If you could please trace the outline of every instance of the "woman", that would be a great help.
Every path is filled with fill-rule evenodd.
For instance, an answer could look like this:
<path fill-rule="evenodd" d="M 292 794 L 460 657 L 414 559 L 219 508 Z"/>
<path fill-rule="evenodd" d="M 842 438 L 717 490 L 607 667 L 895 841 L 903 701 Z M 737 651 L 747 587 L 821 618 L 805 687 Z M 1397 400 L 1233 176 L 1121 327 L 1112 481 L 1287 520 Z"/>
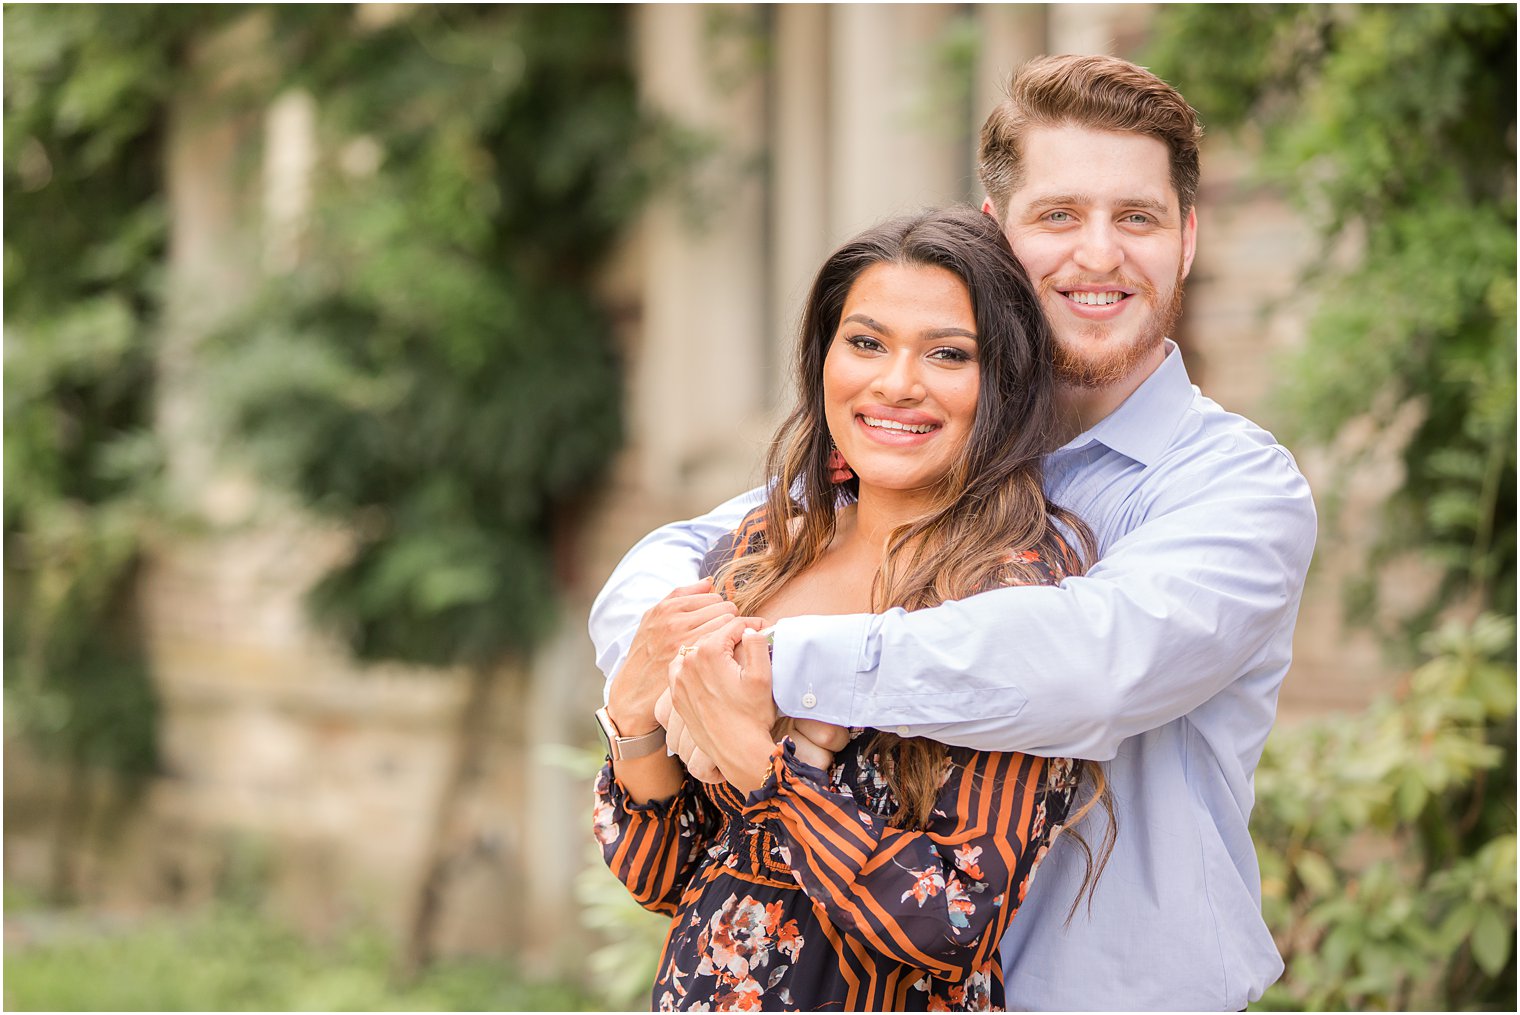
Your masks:
<path fill-rule="evenodd" d="M 778 733 L 767 680 L 748 677 L 766 668 L 764 641 L 745 631 L 790 616 L 923 608 L 1002 584 L 1053 582 L 1080 567 L 1051 522 L 1086 537 L 1082 523 L 1044 501 L 1039 467 L 1052 415 L 1049 337 L 1035 294 L 993 219 L 964 207 L 893 221 L 861 235 L 828 258 L 808 296 L 798 360 L 799 403 L 777 435 L 767 464 L 770 498 L 707 558 L 715 589 L 680 589 L 644 622 L 684 635 L 670 684 L 684 713 L 685 670 L 716 667 L 730 671 L 736 695 L 720 735 L 698 740 L 729 781 L 704 787 L 662 751 L 608 763 L 597 782 L 596 829 L 608 864 L 644 906 L 673 917 L 651 1000 L 658 1009 L 853 1009 L 972 1010 L 1003 1006 L 998 942 L 1053 837 L 1083 813 L 1072 802 L 1084 767 L 1066 760 L 963 749 L 880 731 L 858 731 L 836 754 L 798 753 L 799 738 Z M 619 730 L 656 728 L 651 689 L 618 686 L 622 672 L 609 688 L 609 707 Z"/>

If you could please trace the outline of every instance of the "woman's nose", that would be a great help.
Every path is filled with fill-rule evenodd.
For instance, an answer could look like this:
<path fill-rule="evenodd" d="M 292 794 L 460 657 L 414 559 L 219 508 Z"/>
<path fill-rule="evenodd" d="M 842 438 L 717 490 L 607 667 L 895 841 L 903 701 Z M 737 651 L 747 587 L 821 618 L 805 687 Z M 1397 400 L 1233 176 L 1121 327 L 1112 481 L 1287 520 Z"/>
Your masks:
<path fill-rule="evenodd" d="M 882 368 L 876 379 L 876 395 L 885 402 L 903 402 L 920 401 L 924 396 L 923 380 L 921 374 L 921 366 L 918 356 L 906 349 L 895 353 L 882 360 Z"/>

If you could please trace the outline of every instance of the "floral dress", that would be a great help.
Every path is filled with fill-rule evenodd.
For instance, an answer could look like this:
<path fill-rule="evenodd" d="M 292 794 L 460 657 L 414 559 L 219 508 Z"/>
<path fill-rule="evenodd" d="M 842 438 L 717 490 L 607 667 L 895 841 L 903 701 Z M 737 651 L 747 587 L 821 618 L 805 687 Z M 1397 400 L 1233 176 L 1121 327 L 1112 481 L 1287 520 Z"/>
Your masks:
<path fill-rule="evenodd" d="M 656 1010 L 993 1010 L 1004 1006 L 998 943 L 1022 901 L 1037 867 L 1067 816 L 1077 779 L 1072 761 L 948 747 L 937 802 L 923 831 L 891 827 L 886 819 L 897 809 L 869 730 L 856 730 L 826 772 L 798 760 L 789 739 L 776 746 L 766 783 L 747 797 L 728 784 L 706 785 L 690 778 L 670 800 L 633 803 L 608 763 L 597 778 L 594 829 L 609 867 L 645 908 L 673 917 L 650 1000 Z M 750 520 L 711 554 L 751 552 L 762 544 L 758 527 Z M 1063 571 L 1042 561 L 1040 568 L 1056 581 Z"/>

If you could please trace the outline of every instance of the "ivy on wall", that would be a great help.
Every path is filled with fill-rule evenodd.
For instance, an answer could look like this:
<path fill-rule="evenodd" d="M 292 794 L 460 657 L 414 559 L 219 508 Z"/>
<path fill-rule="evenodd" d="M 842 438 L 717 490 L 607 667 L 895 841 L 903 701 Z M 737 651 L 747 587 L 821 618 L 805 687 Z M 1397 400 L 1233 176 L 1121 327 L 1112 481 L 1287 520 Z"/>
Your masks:
<path fill-rule="evenodd" d="M 1413 645 L 1440 607 L 1467 593 L 1509 615 L 1515 613 L 1515 178 L 1514 11 L 1501 5 L 1324 7 L 1218 5 L 1217 12 L 1189 7 L 1163 13 L 1155 58 L 1215 129 L 1248 128 L 1264 179 L 1280 184 L 1324 240 L 1322 257 L 1305 271 L 1304 286 L 1320 298 L 1302 353 L 1289 367 L 1293 382 L 1280 386 L 1297 439 L 1327 444 L 1351 421 L 1364 418 L 1386 429 L 1412 404 L 1419 408 L 1420 423 L 1402 449 L 1406 481 L 1392 499 L 1367 583 L 1357 593 L 1364 619 L 1376 615 L 1375 569 L 1401 552 L 1418 551 L 1440 567 L 1446 579 L 1415 624 L 1383 632 Z M 1211 32 L 1223 32 L 1209 46 L 1197 46 Z"/>
<path fill-rule="evenodd" d="M 104 5 L 7 7 L 4 55 L 5 461 L 4 528 L 7 731 L 21 732 L 50 757 L 141 775 L 155 766 L 154 702 L 132 614 L 132 584 L 142 549 L 159 516 L 155 495 L 160 453 L 152 432 L 154 332 L 166 231 L 162 195 L 161 111 L 175 79 L 176 53 L 197 20 L 186 10 Z"/>
<path fill-rule="evenodd" d="M 1280 388 L 1299 443 L 1328 444 L 1353 420 L 1394 439 L 1413 416 L 1413 430 L 1399 445 L 1406 479 L 1387 502 L 1374 551 L 1351 596 L 1357 618 L 1374 624 L 1397 659 L 1415 665 L 1407 685 L 1360 716 L 1332 717 L 1273 732 L 1258 773 L 1253 827 L 1263 870 L 1263 908 L 1288 964 L 1263 1003 L 1283 1009 L 1407 1010 L 1512 1008 L 1515 998 L 1515 775 L 1516 403 L 1515 8 L 1507 5 L 1415 5 L 1176 5 L 1159 13 L 1150 65 L 1189 97 L 1211 129 L 1235 129 L 1256 148 L 1263 176 L 1295 200 L 1322 240 L 1322 255 L 1303 280 L 1318 302 L 1301 355 L 1285 367 Z M 1419 556 L 1442 580 L 1413 615 L 1392 616 L 1376 595 L 1386 564 L 1408 554 Z M 1335 489 L 1318 490 L 1324 530 L 1334 532 Z M 1355 459 L 1343 462 L 1339 483 L 1357 475 Z"/>
<path fill-rule="evenodd" d="M 593 296 L 594 278 L 614 240 L 648 189 L 655 131 L 638 110 L 628 63 L 625 12 L 600 6 L 527 5 L 483 8 L 421 7 L 384 26 L 358 29 L 345 24 L 343 45 L 283 42 L 312 56 L 292 63 L 291 84 L 313 95 L 320 118 L 313 210 L 296 270 L 270 280 L 254 309 L 223 334 L 217 354 L 234 438 L 313 509 L 355 526 L 356 550 L 313 594 L 318 613 L 343 631 L 360 657 L 434 664 L 487 663 L 532 646 L 554 599 L 553 535 L 557 520 L 600 474 L 620 440 L 620 386 L 611 321 Z"/>
<path fill-rule="evenodd" d="M 29 677 L 7 685 L 36 702 L 14 719 L 56 733 L 105 696 L 58 691 L 93 670 L 82 657 L 107 650 L 97 633 L 119 626 L 130 641 L 123 599 L 151 517 L 159 452 L 152 434 L 153 350 L 165 240 L 163 126 L 187 44 L 250 14 L 272 18 L 265 54 L 281 83 L 316 97 L 323 154 L 299 269 L 269 282 L 255 311 L 229 329 L 218 353 L 235 438 L 314 509 L 360 525 L 356 556 L 317 591 L 318 609 L 347 632 L 360 656 L 434 663 L 484 660 L 529 647 L 544 624 L 555 581 L 549 548 L 556 517 L 594 482 L 620 440 L 620 391 L 611 322 L 590 291 L 608 249 L 674 151 L 634 101 L 624 11 L 577 5 L 419 8 L 377 25 L 346 5 L 294 9 L 43 6 L 7 9 L 5 57 L 6 531 L 8 648 Z M 150 726 L 117 704 L 119 748 L 80 726 L 76 749 L 150 761 Z M 132 652 L 124 647 L 102 672 L 115 675 Z"/>
<path fill-rule="evenodd" d="M 502 658 L 527 653 L 547 628 L 561 578 L 555 551 L 621 440 L 621 388 L 612 319 L 596 297 L 595 281 L 615 240 L 657 181 L 674 174 L 704 142 L 642 112 L 634 94 L 627 9 L 601 5 L 37 6 L 5 10 L 6 628 L 8 728 L 82 772 L 92 766 L 142 773 L 153 771 L 155 704 L 132 606 L 137 565 L 174 523 L 158 481 L 163 453 L 153 432 L 156 340 L 164 301 L 166 126 L 175 97 L 194 85 L 186 54 L 236 26 L 258 103 L 304 94 L 316 112 L 316 159 L 305 220 L 295 224 L 294 260 L 258 283 L 251 307 L 199 348 L 233 454 L 248 456 L 266 480 L 352 533 L 353 553 L 313 590 L 313 610 L 363 658 L 466 667 L 472 684 L 454 773 L 440 803 L 437 841 L 413 909 L 404 965 L 413 972 L 430 957 L 452 803 L 485 735 L 479 705 Z"/>

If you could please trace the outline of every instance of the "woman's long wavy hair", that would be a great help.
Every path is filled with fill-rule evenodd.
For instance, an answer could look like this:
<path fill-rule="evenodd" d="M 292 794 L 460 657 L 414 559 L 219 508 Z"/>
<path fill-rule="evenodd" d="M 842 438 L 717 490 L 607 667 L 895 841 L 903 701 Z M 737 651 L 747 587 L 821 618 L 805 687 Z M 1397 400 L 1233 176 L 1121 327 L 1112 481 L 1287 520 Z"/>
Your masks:
<path fill-rule="evenodd" d="M 1094 557 L 1094 541 L 1083 521 L 1044 498 L 1040 460 L 1054 445 L 1053 339 L 1033 287 L 995 220 L 975 209 L 961 206 L 891 220 L 863 233 L 834 252 L 822 266 L 806 302 L 795 364 L 796 406 L 778 430 L 767 457 L 766 545 L 762 551 L 731 560 L 716 576 L 717 586 L 731 588 L 741 614 L 749 615 L 821 558 L 834 539 L 838 512 L 858 496 L 858 479 L 835 486 L 828 463 L 832 442 L 824 411 L 823 368 L 851 288 L 866 269 L 884 263 L 942 268 L 959 278 L 969 291 L 976 325 L 980 382 L 974 421 L 963 453 L 937 485 L 923 515 L 893 530 L 871 593 L 873 610 L 926 608 L 1003 585 L 1038 582 L 1042 575 L 1020 553 L 1035 549 L 1047 557 L 1059 543 L 1053 520 L 1080 541 L 1082 561 Z M 949 752 L 942 743 L 879 732 L 868 751 L 880 751 L 899 808 L 890 821 L 899 827 L 924 828 L 941 785 Z M 1081 783 L 1092 786 L 1085 802 L 1066 821 L 1074 825 L 1099 801 L 1108 815 L 1107 830 L 1099 857 L 1075 834 L 1088 863 L 1084 888 L 1093 882 L 1108 859 L 1116 826 L 1101 767 L 1080 761 Z"/>

